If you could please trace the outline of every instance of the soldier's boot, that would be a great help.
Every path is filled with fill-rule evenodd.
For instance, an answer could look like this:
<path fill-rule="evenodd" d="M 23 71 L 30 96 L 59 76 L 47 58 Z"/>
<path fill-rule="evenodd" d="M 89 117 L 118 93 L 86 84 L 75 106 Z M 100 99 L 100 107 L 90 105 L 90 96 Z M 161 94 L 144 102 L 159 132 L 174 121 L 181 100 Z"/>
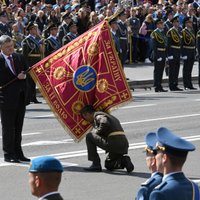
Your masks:
<path fill-rule="evenodd" d="M 122 160 L 122 167 L 126 168 L 127 172 L 129 173 L 133 171 L 134 170 L 134 166 L 132 162 L 131 161 L 130 157 L 127 155 L 123 155 Z"/>

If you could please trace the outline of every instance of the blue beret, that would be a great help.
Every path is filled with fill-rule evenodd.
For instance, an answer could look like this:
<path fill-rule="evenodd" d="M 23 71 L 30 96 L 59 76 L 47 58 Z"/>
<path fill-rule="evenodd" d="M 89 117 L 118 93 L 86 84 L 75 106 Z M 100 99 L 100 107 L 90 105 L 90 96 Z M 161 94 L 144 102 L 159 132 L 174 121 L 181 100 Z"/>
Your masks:
<path fill-rule="evenodd" d="M 186 156 L 189 151 L 193 151 L 195 150 L 195 146 L 191 143 L 187 141 L 176 135 L 166 128 L 164 127 L 162 127 L 158 129 L 157 134 L 156 132 L 158 142 L 157 145 L 157 149 L 159 149 L 163 151 L 172 155 L 179 156 Z"/>
<path fill-rule="evenodd" d="M 66 4 L 64 7 L 65 10 L 69 9 L 70 8 L 71 8 L 70 4 Z"/>
<path fill-rule="evenodd" d="M 59 160 L 51 156 L 43 156 L 39 157 L 32 159 L 30 165 L 29 172 L 34 172 L 32 173 L 37 172 L 63 172 L 63 167 Z"/>
<path fill-rule="evenodd" d="M 75 10 L 77 7 L 80 7 L 80 4 L 76 3 L 78 4 L 74 4 L 71 8 L 71 11 Z"/>
<path fill-rule="evenodd" d="M 156 154 L 156 148 L 157 150 L 156 146 L 157 140 L 156 133 L 152 132 L 151 132 L 147 134 L 145 138 L 146 145 L 147 145 L 145 149 L 147 153 Z"/>

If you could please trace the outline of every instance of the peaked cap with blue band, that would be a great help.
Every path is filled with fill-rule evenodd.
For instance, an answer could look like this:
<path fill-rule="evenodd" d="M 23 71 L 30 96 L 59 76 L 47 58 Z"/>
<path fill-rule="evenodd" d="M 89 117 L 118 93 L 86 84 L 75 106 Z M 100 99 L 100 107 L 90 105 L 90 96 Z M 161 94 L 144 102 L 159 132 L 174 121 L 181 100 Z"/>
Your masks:
<path fill-rule="evenodd" d="M 164 127 L 160 127 L 162 128 L 159 128 L 156 134 L 158 142 L 157 145 L 157 149 L 158 149 L 165 152 L 175 156 L 186 156 L 189 151 L 193 151 L 195 150 L 195 146 L 191 143 L 185 140 L 173 133 L 168 129 Z"/>
<path fill-rule="evenodd" d="M 63 167 L 59 160 L 51 156 L 40 156 L 42 157 L 38 157 L 31 160 L 29 171 L 30 172 L 34 173 L 39 172 L 63 172 Z"/>
<path fill-rule="evenodd" d="M 156 133 L 152 132 L 148 133 L 145 137 L 145 139 L 146 145 L 147 145 L 145 149 L 147 153 L 156 154 L 156 148 L 157 150 L 156 146 L 157 140 Z"/>

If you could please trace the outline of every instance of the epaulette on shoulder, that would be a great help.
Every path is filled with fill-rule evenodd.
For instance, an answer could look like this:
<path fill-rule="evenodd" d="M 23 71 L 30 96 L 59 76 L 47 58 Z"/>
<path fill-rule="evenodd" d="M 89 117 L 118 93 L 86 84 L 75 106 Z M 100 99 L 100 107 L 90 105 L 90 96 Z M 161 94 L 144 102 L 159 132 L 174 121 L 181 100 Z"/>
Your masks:
<path fill-rule="evenodd" d="M 160 190 L 165 186 L 167 185 L 167 182 L 164 182 L 160 184 L 155 187 L 154 189 L 159 190 Z"/>
<path fill-rule="evenodd" d="M 142 186 L 148 186 L 154 182 L 155 180 L 155 178 L 151 178 L 145 181 L 145 182 L 140 185 Z"/>

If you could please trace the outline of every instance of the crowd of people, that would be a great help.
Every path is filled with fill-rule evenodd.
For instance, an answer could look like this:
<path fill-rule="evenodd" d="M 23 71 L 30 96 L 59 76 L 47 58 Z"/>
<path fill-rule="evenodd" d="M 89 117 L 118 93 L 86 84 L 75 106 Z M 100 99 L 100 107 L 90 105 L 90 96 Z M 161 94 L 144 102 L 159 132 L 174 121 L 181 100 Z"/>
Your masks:
<path fill-rule="evenodd" d="M 180 62 L 183 62 L 183 75 L 184 89 L 194 89 L 191 78 L 191 74 L 193 69 L 194 61 L 199 60 L 198 53 L 200 49 L 200 33 L 199 29 L 200 25 L 200 4 L 198 0 L 176 0 L 164 1 L 160 0 L 150 1 L 133 1 L 125 0 L 121 1 L 111 0 L 82 1 L 76 0 L 45 0 L 41 1 L 33 0 L 28 0 L 10 1 L 4 0 L 1 5 L 0 22 L 0 35 L 8 35 L 12 37 L 15 42 L 15 49 L 26 56 L 28 61 L 28 65 L 31 66 L 36 63 L 44 57 L 47 56 L 97 24 L 104 19 L 113 15 L 119 8 L 123 7 L 124 11 L 118 15 L 117 22 L 116 36 L 114 39 L 116 46 L 122 64 L 142 62 L 147 63 L 154 63 L 155 68 L 153 72 L 155 92 L 167 92 L 162 87 L 162 77 L 164 69 L 169 76 L 169 90 L 174 91 L 183 90 L 178 87 L 178 79 L 180 66 Z M 34 84 L 35 83 L 31 82 L 30 102 L 39 103 L 35 97 Z M 35 26 L 35 31 L 31 29 Z M 32 50 L 35 45 L 36 49 Z"/>

